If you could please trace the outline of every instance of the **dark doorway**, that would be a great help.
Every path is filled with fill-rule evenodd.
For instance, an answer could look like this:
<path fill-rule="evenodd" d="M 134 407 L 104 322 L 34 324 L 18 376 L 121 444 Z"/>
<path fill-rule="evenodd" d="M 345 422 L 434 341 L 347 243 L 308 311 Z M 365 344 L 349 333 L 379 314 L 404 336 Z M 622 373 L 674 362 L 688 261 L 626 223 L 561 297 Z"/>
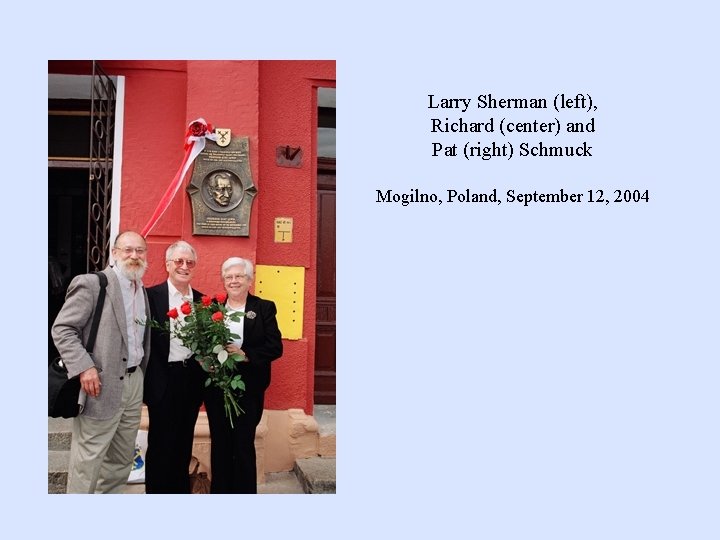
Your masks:
<path fill-rule="evenodd" d="M 86 168 L 48 168 L 48 209 L 49 301 L 48 307 L 50 328 L 63 303 L 68 284 L 73 277 L 86 271 L 87 262 L 88 196 L 88 172 Z M 50 338 L 49 349 L 49 360 L 57 356 L 57 352 Z"/>

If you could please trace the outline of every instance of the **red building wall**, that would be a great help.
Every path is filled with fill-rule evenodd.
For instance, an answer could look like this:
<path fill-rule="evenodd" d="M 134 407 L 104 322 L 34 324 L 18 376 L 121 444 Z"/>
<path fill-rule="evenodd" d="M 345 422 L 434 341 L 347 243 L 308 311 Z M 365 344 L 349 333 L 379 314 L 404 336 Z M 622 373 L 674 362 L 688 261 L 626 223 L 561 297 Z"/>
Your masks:
<path fill-rule="evenodd" d="M 248 137 L 252 177 L 258 191 L 252 206 L 249 237 L 192 236 L 191 204 L 185 189 L 191 175 L 190 170 L 168 210 L 148 235 L 150 267 L 144 280 L 148 286 L 165 279 L 164 252 L 168 245 L 179 239 L 187 240 L 197 249 L 199 262 L 194 287 L 208 294 L 221 291 L 220 266 L 230 256 L 244 256 L 259 265 L 303 266 L 306 271 L 302 340 L 284 340 L 284 356 L 273 364 L 273 381 L 266 397 L 266 407 L 270 409 L 301 408 L 312 415 L 315 322 L 316 212 L 316 86 L 335 86 L 335 61 L 100 61 L 106 74 L 125 76 L 124 121 L 115 130 L 122 130 L 122 157 L 120 213 L 120 230 L 141 230 L 147 222 L 182 161 L 185 130 L 189 122 L 200 117 L 218 127 L 231 128 L 233 137 Z M 302 148 L 303 155 L 301 168 L 278 167 L 275 158 L 276 147 L 286 145 Z M 274 221 L 275 217 L 292 217 L 294 221 L 293 243 L 274 243 Z M 86 73 L 90 62 L 49 62 L 50 73 Z"/>

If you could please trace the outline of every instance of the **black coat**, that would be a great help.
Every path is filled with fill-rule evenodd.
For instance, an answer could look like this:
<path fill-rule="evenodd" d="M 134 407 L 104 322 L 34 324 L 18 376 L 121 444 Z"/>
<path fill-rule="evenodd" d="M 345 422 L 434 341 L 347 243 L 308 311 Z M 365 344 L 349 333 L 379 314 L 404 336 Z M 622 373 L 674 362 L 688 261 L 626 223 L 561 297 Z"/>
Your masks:
<path fill-rule="evenodd" d="M 282 356 L 283 350 L 281 335 L 276 318 L 277 310 L 274 302 L 248 294 L 243 321 L 243 340 L 241 349 L 245 352 L 248 362 L 243 362 L 236 364 L 246 386 L 245 393 L 264 392 L 271 383 L 271 362 Z"/>
<path fill-rule="evenodd" d="M 170 335 L 166 332 L 152 328 L 151 333 L 151 344 L 150 359 L 145 373 L 143 401 L 151 407 L 162 399 L 167 386 L 168 374 L 168 362 L 170 342 Z M 148 296 L 152 319 L 164 325 L 169 319 L 167 313 L 169 309 L 169 291 L 167 281 L 146 289 Z M 189 358 L 189 368 L 193 370 L 193 375 L 205 381 L 206 375 L 195 358 Z M 203 294 L 193 289 L 193 302 L 199 302 Z"/>

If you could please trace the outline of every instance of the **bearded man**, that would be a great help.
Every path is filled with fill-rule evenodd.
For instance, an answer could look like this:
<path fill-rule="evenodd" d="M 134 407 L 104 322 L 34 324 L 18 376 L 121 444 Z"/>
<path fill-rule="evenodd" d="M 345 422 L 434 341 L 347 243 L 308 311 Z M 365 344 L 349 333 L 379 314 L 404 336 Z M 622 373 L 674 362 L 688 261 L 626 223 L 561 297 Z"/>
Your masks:
<path fill-rule="evenodd" d="M 147 249 L 145 239 L 135 231 L 119 233 L 113 245 L 112 254 L 116 264 L 103 270 L 107 280 L 106 295 L 95 344 L 91 355 L 85 348 L 100 288 L 98 276 L 91 274 L 78 275 L 70 283 L 64 303 L 52 327 L 53 340 L 68 370 L 68 377 L 80 376 L 81 412 L 73 421 L 67 493 L 122 493 L 132 467 L 135 442 L 140 423 L 143 398 L 143 379 L 150 352 L 150 327 L 143 324 L 150 315 L 148 299 L 142 281 L 147 265 Z"/>

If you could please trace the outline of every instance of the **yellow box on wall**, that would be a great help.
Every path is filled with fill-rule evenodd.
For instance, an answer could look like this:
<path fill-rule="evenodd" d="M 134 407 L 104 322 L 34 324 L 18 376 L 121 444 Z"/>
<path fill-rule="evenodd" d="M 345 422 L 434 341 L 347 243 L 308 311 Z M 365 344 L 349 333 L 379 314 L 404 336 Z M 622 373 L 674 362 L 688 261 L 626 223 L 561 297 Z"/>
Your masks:
<path fill-rule="evenodd" d="M 271 300 L 276 304 L 278 323 L 283 339 L 302 339 L 304 296 L 304 281 L 305 267 L 257 265 L 255 269 L 255 294 L 265 299 Z"/>

